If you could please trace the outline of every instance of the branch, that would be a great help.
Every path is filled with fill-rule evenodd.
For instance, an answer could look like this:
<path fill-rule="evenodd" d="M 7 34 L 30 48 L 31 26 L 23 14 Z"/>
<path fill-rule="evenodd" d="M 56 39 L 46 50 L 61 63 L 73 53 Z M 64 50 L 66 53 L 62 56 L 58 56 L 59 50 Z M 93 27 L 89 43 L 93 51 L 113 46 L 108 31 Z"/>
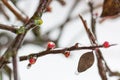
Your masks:
<path fill-rule="evenodd" d="M 66 4 L 65 0 L 55 0 L 57 1 L 62 5 L 64 6 Z"/>
<path fill-rule="evenodd" d="M 40 17 L 40 18 L 42 17 L 38 15 L 41 14 L 42 14 L 47 6 L 51 0 L 40 0 L 40 4 L 39 4 L 38 8 L 31 19 L 25 24 L 25 32 L 22 34 L 18 34 L 15 39 L 11 44 L 3 55 L 1 60 L 0 67 L 1 68 L 2 67 L 5 60 L 7 59 L 8 60 L 12 55 L 13 57 L 13 55 L 12 51 L 16 51 L 17 54 L 18 49 L 22 44 L 22 42 L 27 32 L 28 31 L 32 28 L 36 26 L 34 23 L 34 17 Z"/>
<path fill-rule="evenodd" d="M 103 80 L 107 80 L 106 71 L 104 67 L 103 62 L 102 62 L 104 59 L 100 50 L 98 49 L 96 49 L 95 52 L 97 57 L 98 63 L 98 67 L 99 73 L 102 79 Z M 96 39 L 94 35 L 93 36 L 93 32 L 92 34 L 91 32 L 87 26 L 86 22 L 82 17 L 80 14 L 79 16 L 82 21 L 84 25 L 84 27 L 88 35 L 90 41 L 92 45 L 97 45 L 95 46 L 99 45 L 96 43 Z"/>
<path fill-rule="evenodd" d="M 96 36 L 96 19 L 93 17 L 93 3 L 92 2 L 89 2 L 90 12 L 91 13 L 91 28 L 92 28 L 92 31 L 94 36 L 95 35 L 96 39 L 97 40 L 97 36 Z M 102 52 L 99 49 L 97 51 L 100 55 L 101 58 L 104 62 L 105 67 L 108 73 L 109 73 L 109 76 L 120 76 L 120 73 L 119 72 L 113 72 L 113 71 L 112 72 L 108 65 L 107 65 L 106 61 L 102 55 Z M 118 17 L 118 15 L 115 16 L 111 16 L 111 18 L 117 18 Z M 101 66 L 101 67 L 98 66 L 102 74 L 103 73 L 100 68 L 105 68 Z M 102 63 L 100 62 L 100 63 Z M 119 15 L 120 16 L 120 15 Z M 103 18 L 104 19 L 104 18 Z M 98 62 L 99 63 L 99 62 Z M 103 64 L 102 64 L 103 65 Z M 103 70 L 104 70 L 104 69 Z"/>
<path fill-rule="evenodd" d="M 38 53 L 34 53 L 24 56 L 19 57 L 19 60 L 22 61 L 28 60 L 30 56 L 34 56 L 32 57 L 36 56 L 34 57 L 40 57 L 50 54 L 60 54 L 66 52 L 64 51 L 69 51 L 82 50 L 95 50 L 97 48 L 104 48 L 104 46 L 103 45 L 95 46 L 89 46 L 79 47 L 78 44 L 80 43 L 76 43 L 74 46 L 68 47 L 61 49 L 57 48 L 59 49 L 56 48 L 51 50 L 46 50 Z M 4 64 L 9 63 L 11 62 L 8 61 L 4 61 Z M 113 46 L 116 44 L 112 44 L 109 46 Z"/>
<path fill-rule="evenodd" d="M 14 7 L 16 6 L 12 7 L 8 1 L 9 0 L 1 0 L 8 9 L 11 10 L 16 17 L 23 22 L 26 22 L 26 18 L 24 18 Z"/>
<path fill-rule="evenodd" d="M 0 29 L 1 29 L 13 32 L 14 33 L 18 32 L 17 31 L 17 28 L 12 27 L 14 26 L 3 25 L 5 24 L 0 24 Z"/>
<path fill-rule="evenodd" d="M 44 12 L 45 8 L 47 8 L 48 3 L 52 0 L 40 0 L 40 3 L 36 11 L 30 20 L 26 23 L 24 27 L 25 29 L 24 33 L 20 34 L 17 35 L 15 39 L 11 44 L 3 55 L 0 61 L 1 61 L 0 65 L 0 69 L 4 64 L 4 61 L 8 60 L 11 56 L 13 60 L 13 66 L 14 76 L 14 80 L 18 80 L 18 76 L 17 72 L 18 74 L 17 67 L 17 61 L 16 56 L 17 58 L 16 54 L 17 56 L 18 49 L 20 46 L 21 44 L 22 46 L 22 42 L 25 36 L 28 31 L 29 30 L 37 25 L 34 23 L 35 17 L 37 17 L 41 18 L 42 15 L 39 14 L 42 14 Z M 5 3 L 3 4 L 7 4 L 7 7 L 8 5 L 10 9 L 14 12 L 15 12 L 16 15 L 16 11 L 10 6 L 6 0 L 1 0 Z M 21 15 L 17 15 L 18 19 Z M 24 18 L 19 18 L 22 19 Z"/>
<path fill-rule="evenodd" d="M 91 20 L 91 29 L 95 37 L 96 37 L 96 25 L 95 27 L 96 23 L 96 19 L 92 16 L 95 16 L 93 15 L 93 11 L 94 7 L 93 9 L 93 4 L 94 3 L 90 2 L 88 4 L 90 8 Z"/>
<path fill-rule="evenodd" d="M 0 2 L 0 12 L 4 15 L 7 20 L 11 19 L 9 17 L 5 11 L 2 6 L 3 6 Z"/>
<path fill-rule="evenodd" d="M 83 24 L 86 31 L 91 43 L 93 44 L 96 43 L 96 40 L 94 36 L 88 28 L 86 22 L 80 14 L 79 16 Z"/>
<path fill-rule="evenodd" d="M 15 39 L 9 47 L 3 56 L 5 58 L 7 58 L 8 55 L 7 54 L 14 50 L 17 51 L 20 46 L 21 45 L 24 38 L 27 32 L 32 28 L 36 26 L 34 23 L 34 17 L 39 17 L 39 15 L 41 12 L 42 14 L 45 8 L 46 8 L 48 4 L 51 0 L 40 0 L 40 6 L 39 4 L 38 8 L 33 16 L 25 25 L 25 32 L 21 34 L 18 34 Z M 40 15 L 40 17 L 41 17 L 41 16 Z M 11 56 L 10 55 L 10 57 L 11 57 Z"/>
<path fill-rule="evenodd" d="M 17 60 L 17 56 L 15 54 L 12 58 L 13 64 L 13 68 L 14 80 L 18 80 L 18 69 Z M 16 54 L 17 54 L 15 50 L 13 53 Z"/>

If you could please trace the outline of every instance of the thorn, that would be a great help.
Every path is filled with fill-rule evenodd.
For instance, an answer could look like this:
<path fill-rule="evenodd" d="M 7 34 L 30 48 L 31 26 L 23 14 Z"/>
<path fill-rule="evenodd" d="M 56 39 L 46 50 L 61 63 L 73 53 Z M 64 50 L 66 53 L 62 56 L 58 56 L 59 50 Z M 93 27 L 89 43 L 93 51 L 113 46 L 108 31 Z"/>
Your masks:
<path fill-rule="evenodd" d="M 117 44 L 112 44 L 109 46 L 115 46 L 119 44 Z"/>

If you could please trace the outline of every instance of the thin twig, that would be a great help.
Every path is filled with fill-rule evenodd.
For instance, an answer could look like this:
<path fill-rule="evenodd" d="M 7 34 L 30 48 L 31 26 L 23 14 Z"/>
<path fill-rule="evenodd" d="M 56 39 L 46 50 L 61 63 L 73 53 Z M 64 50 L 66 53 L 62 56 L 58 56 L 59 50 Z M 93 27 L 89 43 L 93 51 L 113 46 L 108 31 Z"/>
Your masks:
<path fill-rule="evenodd" d="M 47 0 L 40 0 L 40 4 L 39 4 L 38 8 L 33 16 L 30 20 L 31 21 L 28 21 L 25 25 L 25 32 L 22 34 L 18 34 L 14 41 L 12 43 L 7 50 L 3 55 L 0 61 L 1 61 L 0 66 L 1 68 L 4 64 L 4 61 L 8 60 L 11 56 L 13 59 L 13 66 L 14 76 L 14 80 L 18 80 L 18 76 L 17 72 L 18 74 L 17 67 L 17 61 L 16 56 L 17 58 L 16 54 L 17 56 L 18 49 L 22 43 L 23 40 L 27 32 L 27 31 L 36 26 L 34 23 L 34 17 L 42 17 L 38 15 L 41 14 L 42 14 L 44 10 L 47 6 L 47 4 L 48 4 L 50 0 L 49 1 Z M 3 1 L 5 0 L 1 0 Z M 6 3 L 6 0 L 5 1 Z"/>
<path fill-rule="evenodd" d="M 102 79 L 103 80 L 107 80 L 106 71 L 105 67 L 103 66 L 107 63 L 106 62 L 103 57 L 102 55 L 102 51 L 101 53 L 100 49 L 96 49 L 95 51 L 97 54 L 96 53 L 97 58 L 97 62 L 99 73 Z M 96 33 L 96 28 L 95 24 L 96 26 L 96 21 L 94 17 L 92 16 L 94 16 L 93 13 L 93 2 L 89 2 L 88 4 L 89 4 L 91 16 L 91 27 L 93 34 L 93 35 L 96 39 L 97 41 L 97 39 L 96 36 L 97 38 Z M 99 45 L 95 42 L 94 43 L 95 45 Z M 103 62 L 104 60 L 105 64 Z M 95 41 L 94 39 L 93 41 Z M 93 45 L 93 44 L 92 43 L 92 45 Z"/>
<path fill-rule="evenodd" d="M 17 54 L 18 49 L 22 44 L 22 42 L 27 32 L 27 31 L 36 26 L 34 23 L 34 17 L 42 17 L 38 15 L 41 14 L 42 14 L 44 10 L 47 6 L 48 4 L 51 0 L 40 0 L 40 6 L 39 4 L 38 8 L 31 19 L 25 24 L 25 28 L 26 28 L 25 32 L 22 34 L 18 34 L 15 39 L 11 44 L 3 55 L 1 60 L 0 67 L 1 68 L 2 67 L 5 60 L 11 57 L 13 53 L 11 51 L 14 49 L 14 52 L 15 50 Z M 11 56 L 9 56 L 10 54 L 11 53 Z"/>
<path fill-rule="evenodd" d="M 23 22 L 26 22 L 26 18 L 25 18 L 13 7 L 12 7 L 8 1 L 9 0 L 1 0 L 8 9 L 11 10 L 16 17 Z"/>
<path fill-rule="evenodd" d="M 96 27 L 95 24 L 96 26 L 96 21 L 94 17 L 92 16 L 94 16 L 93 13 L 93 4 L 94 3 L 90 2 L 88 4 L 90 8 L 91 20 L 91 29 L 93 33 L 95 36 L 96 38 Z"/>
<path fill-rule="evenodd" d="M 103 64 L 102 60 L 103 58 L 102 54 L 101 54 L 99 49 L 97 49 L 95 50 L 98 62 L 98 67 L 99 73 L 102 79 L 103 80 L 107 80 L 106 71 Z M 92 34 L 91 32 L 87 26 L 86 22 L 82 17 L 80 14 L 79 16 L 83 23 L 86 31 L 88 35 L 90 41 L 92 45 L 97 45 L 95 46 L 99 45 L 96 43 L 96 39 L 94 35 L 93 36 L 93 32 Z"/>
<path fill-rule="evenodd" d="M 104 48 L 104 46 L 103 45 L 95 46 L 89 46 L 79 47 L 77 42 L 74 46 L 63 48 L 61 49 L 57 48 L 59 49 L 56 48 L 51 50 L 46 50 L 38 53 L 34 53 L 24 56 L 19 57 L 19 60 L 22 61 L 28 60 L 29 56 L 33 56 L 40 57 L 50 54 L 60 54 L 66 52 L 64 51 L 69 51 L 82 50 L 95 50 L 97 48 Z M 4 64 L 9 63 L 11 63 L 9 61 L 5 61 Z M 110 46 L 114 46 L 112 43 Z"/>
<path fill-rule="evenodd" d="M 91 25 L 92 31 L 96 38 L 97 41 L 96 30 L 96 20 L 93 16 L 93 3 L 91 2 L 89 2 L 90 9 L 91 17 Z M 103 56 L 101 51 L 99 49 L 96 51 L 100 54 L 101 58 L 104 62 L 105 68 L 106 68 L 108 73 L 109 73 L 109 76 L 112 76 L 110 75 L 115 76 L 120 76 L 120 73 L 119 72 L 115 72 L 111 71 L 111 70 L 107 64 L 106 61 Z M 110 17 L 112 18 L 119 17 L 117 16 L 112 16 L 114 17 Z"/>
<path fill-rule="evenodd" d="M 0 2 L 0 11 L 6 18 L 8 21 L 10 19 L 6 12 L 5 11 L 2 6 L 3 6 Z"/>
<path fill-rule="evenodd" d="M 66 4 L 65 0 L 55 0 L 57 1 L 62 5 L 64 6 Z"/>
<path fill-rule="evenodd" d="M 0 29 L 1 29 L 13 32 L 14 33 L 18 32 L 17 31 L 17 27 L 16 29 L 15 27 L 2 24 L 0 24 Z"/>
<path fill-rule="evenodd" d="M 17 60 L 17 56 L 15 55 L 12 57 L 13 61 L 12 59 L 13 63 L 13 71 L 14 75 L 13 73 L 14 77 L 14 80 L 18 80 L 18 71 L 17 67 L 18 69 Z M 16 54 L 15 51 L 12 53 Z"/>

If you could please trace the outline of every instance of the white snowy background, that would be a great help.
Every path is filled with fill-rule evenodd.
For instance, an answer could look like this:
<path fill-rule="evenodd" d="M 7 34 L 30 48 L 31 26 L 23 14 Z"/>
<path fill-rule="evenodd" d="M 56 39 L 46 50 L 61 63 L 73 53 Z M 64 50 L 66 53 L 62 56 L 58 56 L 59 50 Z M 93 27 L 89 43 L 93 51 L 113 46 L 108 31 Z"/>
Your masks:
<path fill-rule="evenodd" d="M 96 60 L 92 67 L 87 70 L 87 71 L 80 73 L 77 76 L 76 74 L 78 62 L 80 57 L 83 53 L 87 52 L 87 50 L 83 50 L 85 51 L 75 51 L 71 52 L 71 56 L 69 58 L 65 58 L 64 55 L 60 54 L 52 55 L 53 54 L 48 55 L 38 58 L 37 62 L 29 69 L 27 69 L 27 67 L 28 61 L 19 62 L 18 64 L 19 66 L 19 74 L 20 80 L 66 80 L 101 80 L 101 79 L 98 73 L 97 64 Z M 100 24 L 99 21 L 100 17 L 99 19 L 98 17 L 96 29 L 97 28 L 98 43 L 101 44 L 105 41 L 109 41 L 111 43 L 116 43 L 119 45 L 105 49 L 101 49 L 103 53 L 103 55 L 107 63 L 111 69 L 111 70 L 116 71 L 120 71 L 120 44 L 119 46 L 120 40 L 120 35 L 119 37 L 120 31 L 120 20 L 119 18 L 112 20 L 107 20 Z M 65 25 L 64 32 L 63 30 L 62 36 L 59 42 L 60 47 L 62 48 L 74 45 L 76 42 L 80 43 L 84 46 L 85 45 L 90 45 L 90 42 L 88 38 L 82 23 L 78 16 L 75 20 L 71 21 Z M 68 12 L 71 6 L 75 0 L 65 0 L 66 2 L 66 6 L 61 6 L 58 2 L 54 0 L 50 6 L 52 7 L 52 12 L 50 13 L 45 13 L 42 17 L 44 23 L 42 24 L 41 29 L 42 35 L 50 29 L 64 22 Z M 21 0 L 18 4 L 21 9 L 30 17 L 32 16 L 37 6 L 36 5 L 38 4 L 38 0 Z M 31 44 L 30 44 L 20 48 L 19 52 L 19 56 L 26 55 L 30 54 L 31 53 L 39 52 L 45 50 L 45 49 L 35 45 Z M 88 5 L 86 0 L 82 0 L 82 2 L 78 4 L 76 8 L 72 14 L 71 17 L 72 18 L 74 17 L 86 9 L 89 9 Z M 1 23 L 19 25 L 23 25 L 19 22 L 16 22 L 15 17 L 14 17 L 9 21 L 11 22 L 3 22 L 4 19 L 0 21 Z M 90 13 L 85 13 L 87 14 L 81 14 L 87 22 L 89 27 L 90 27 Z M 51 33 L 50 36 L 52 39 L 56 39 L 58 34 L 58 31 L 55 31 Z M 31 39 L 34 37 L 33 36 L 30 31 L 25 38 L 27 39 Z M 100 16 L 102 9 L 103 8 L 100 8 L 94 11 L 95 13 L 97 12 Z M 102 4 L 103 0 L 98 0 L 93 0 L 94 2 L 98 4 L 100 1 Z M 116 77 L 111 77 L 107 80 L 115 80 L 118 78 Z M 9 14 L 13 15 L 13 14 L 8 11 L 10 13 Z M 6 78 L 7 79 L 6 75 L 4 78 Z M 5 51 L 4 49 L 3 52 Z"/>

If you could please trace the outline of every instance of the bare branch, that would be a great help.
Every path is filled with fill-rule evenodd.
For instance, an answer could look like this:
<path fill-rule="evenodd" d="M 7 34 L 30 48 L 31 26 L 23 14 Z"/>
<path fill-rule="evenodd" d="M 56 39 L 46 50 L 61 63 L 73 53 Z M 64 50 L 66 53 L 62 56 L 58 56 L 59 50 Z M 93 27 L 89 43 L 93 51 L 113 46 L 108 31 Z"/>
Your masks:
<path fill-rule="evenodd" d="M 106 72 L 104 66 L 103 62 L 102 62 L 104 59 L 100 50 L 98 49 L 95 50 L 98 62 L 98 67 L 99 73 L 102 79 L 103 80 L 107 80 Z M 79 16 L 82 21 L 84 25 L 84 27 L 88 35 L 90 41 L 92 45 L 97 45 L 95 46 L 99 45 L 96 43 L 96 39 L 94 35 L 93 33 L 92 35 L 92 33 L 87 26 L 86 21 L 82 18 L 83 17 L 79 15 Z"/>
<path fill-rule="evenodd" d="M 14 26 L 10 26 L 2 24 L 0 24 L 0 29 L 1 29 L 13 32 L 14 33 L 16 33 L 17 29 L 18 28 L 14 28 Z"/>
<path fill-rule="evenodd" d="M 80 43 L 77 43 L 73 46 L 60 49 L 58 48 L 59 49 L 56 48 L 51 50 L 47 50 L 37 53 L 33 53 L 26 56 L 23 56 L 19 57 L 20 61 L 23 61 L 28 60 L 29 56 L 33 56 L 40 57 L 50 54 L 61 54 L 62 52 L 62 55 L 65 51 L 69 51 L 82 50 L 95 50 L 97 47 L 97 49 L 100 48 L 104 48 L 104 46 L 103 45 L 95 46 L 89 46 L 79 47 L 78 44 Z M 9 61 L 5 61 L 4 64 L 9 63 L 11 63 Z M 114 44 L 109 45 L 112 46 L 114 46 Z"/>
<path fill-rule="evenodd" d="M 26 18 L 25 18 L 13 7 L 12 7 L 8 1 L 9 0 L 1 0 L 8 9 L 11 10 L 16 17 L 23 22 L 26 22 Z"/>

